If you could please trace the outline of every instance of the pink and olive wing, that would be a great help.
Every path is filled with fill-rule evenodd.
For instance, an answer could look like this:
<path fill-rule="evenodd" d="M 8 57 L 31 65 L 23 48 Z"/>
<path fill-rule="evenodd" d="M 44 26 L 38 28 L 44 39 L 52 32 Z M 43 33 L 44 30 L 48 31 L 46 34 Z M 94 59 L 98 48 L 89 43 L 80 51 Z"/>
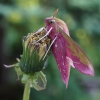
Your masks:
<path fill-rule="evenodd" d="M 63 82 L 67 85 L 66 86 L 67 88 L 70 73 L 70 61 L 66 56 L 66 52 L 65 41 L 60 33 L 57 37 L 57 38 L 52 47 L 52 51 L 54 55 L 56 61 L 61 74 Z"/>
<path fill-rule="evenodd" d="M 63 32 L 61 32 L 66 41 L 66 52 L 68 53 L 68 57 L 72 60 L 74 66 L 72 67 L 74 67 L 80 71 L 81 72 L 85 74 L 87 74 L 93 76 L 94 76 L 94 71 L 93 66 L 89 59 L 83 51 L 74 40 L 70 38 L 67 34 L 62 31 Z"/>

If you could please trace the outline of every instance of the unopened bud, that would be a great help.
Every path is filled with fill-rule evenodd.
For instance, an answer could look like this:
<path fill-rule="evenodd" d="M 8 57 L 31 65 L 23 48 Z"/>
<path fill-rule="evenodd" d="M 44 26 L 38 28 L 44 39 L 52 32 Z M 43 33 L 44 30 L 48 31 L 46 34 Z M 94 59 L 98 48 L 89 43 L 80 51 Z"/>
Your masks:
<path fill-rule="evenodd" d="M 19 65 L 22 71 L 26 73 L 31 73 L 29 74 L 40 71 L 43 69 L 45 61 L 46 61 L 47 55 L 44 60 L 43 58 L 50 44 L 50 40 L 47 36 L 42 39 L 41 39 L 46 33 L 44 30 L 40 32 L 35 34 L 36 33 L 31 33 L 26 36 L 23 37 L 23 52 L 22 57 L 19 63 Z"/>

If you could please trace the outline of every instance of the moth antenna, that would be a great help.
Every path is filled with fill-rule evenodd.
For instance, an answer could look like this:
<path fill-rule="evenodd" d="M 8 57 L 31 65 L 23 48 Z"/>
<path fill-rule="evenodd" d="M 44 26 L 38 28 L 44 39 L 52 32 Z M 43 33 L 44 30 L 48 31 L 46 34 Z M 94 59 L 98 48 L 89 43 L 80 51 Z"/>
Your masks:
<path fill-rule="evenodd" d="M 57 10 L 53 13 L 53 19 L 57 13 L 59 9 L 55 9 Z"/>
<path fill-rule="evenodd" d="M 44 60 L 51 47 L 57 38 L 57 35 L 51 43 L 48 49 L 43 58 L 43 60 Z"/>

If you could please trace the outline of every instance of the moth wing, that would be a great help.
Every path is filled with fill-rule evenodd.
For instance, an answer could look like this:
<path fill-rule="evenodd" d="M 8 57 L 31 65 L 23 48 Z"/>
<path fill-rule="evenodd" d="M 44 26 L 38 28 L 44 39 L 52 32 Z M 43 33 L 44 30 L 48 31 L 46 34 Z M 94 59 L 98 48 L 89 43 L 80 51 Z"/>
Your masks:
<path fill-rule="evenodd" d="M 66 51 L 68 58 L 70 58 L 72 63 L 74 64 L 71 64 L 71 65 L 84 74 L 88 74 L 89 75 L 94 76 L 94 71 L 93 66 L 91 62 L 84 52 L 83 51 L 74 40 L 70 37 L 62 30 L 61 31 L 61 32 L 66 41 Z"/>
<path fill-rule="evenodd" d="M 65 41 L 62 34 L 58 34 L 57 38 L 53 45 L 52 46 L 52 51 L 56 61 L 61 74 L 63 82 L 66 84 L 66 88 L 68 86 L 68 82 L 70 73 L 70 61 L 66 56 L 66 52 Z"/>

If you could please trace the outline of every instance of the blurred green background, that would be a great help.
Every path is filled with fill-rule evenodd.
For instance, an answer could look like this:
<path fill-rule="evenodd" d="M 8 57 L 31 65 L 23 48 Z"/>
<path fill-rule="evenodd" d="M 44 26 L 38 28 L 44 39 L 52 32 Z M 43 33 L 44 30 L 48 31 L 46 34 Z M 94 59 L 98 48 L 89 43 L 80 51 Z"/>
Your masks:
<path fill-rule="evenodd" d="M 59 12 L 56 16 L 64 20 L 67 24 L 68 25 L 71 37 L 76 41 L 89 57 L 92 62 L 94 66 L 95 72 L 95 77 L 92 77 L 84 75 L 79 72 L 75 69 L 72 68 L 71 70 L 68 88 L 66 90 L 66 85 L 62 82 L 61 77 L 54 58 L 53 55 L 49 56 L 48 59 L 48 63 L 47 67 L 44 71 L 44 75 L 45 73 L 48 81 L 46 90 L 41 91 L 37 91 L 33 88 L 31 89 L 30 100 L 100 100 L 100 46 L 100 0 L 0 0 L 0 100 L 22 100 L 24 85 L 19 81 L 17 81 L 17 77 L 16 73 L 13 68 L 8 69 L 4 68 L 3 64 L 11 64 L 16 63 L 16 60 L 14 60 L 22 54 L 22 37 L 26 35 L 30 32 L 31 32 L 35 31 L 44 26 L 45 26 L 45 18 L 51 16 L 56 9 L 59 8 Z"/>

